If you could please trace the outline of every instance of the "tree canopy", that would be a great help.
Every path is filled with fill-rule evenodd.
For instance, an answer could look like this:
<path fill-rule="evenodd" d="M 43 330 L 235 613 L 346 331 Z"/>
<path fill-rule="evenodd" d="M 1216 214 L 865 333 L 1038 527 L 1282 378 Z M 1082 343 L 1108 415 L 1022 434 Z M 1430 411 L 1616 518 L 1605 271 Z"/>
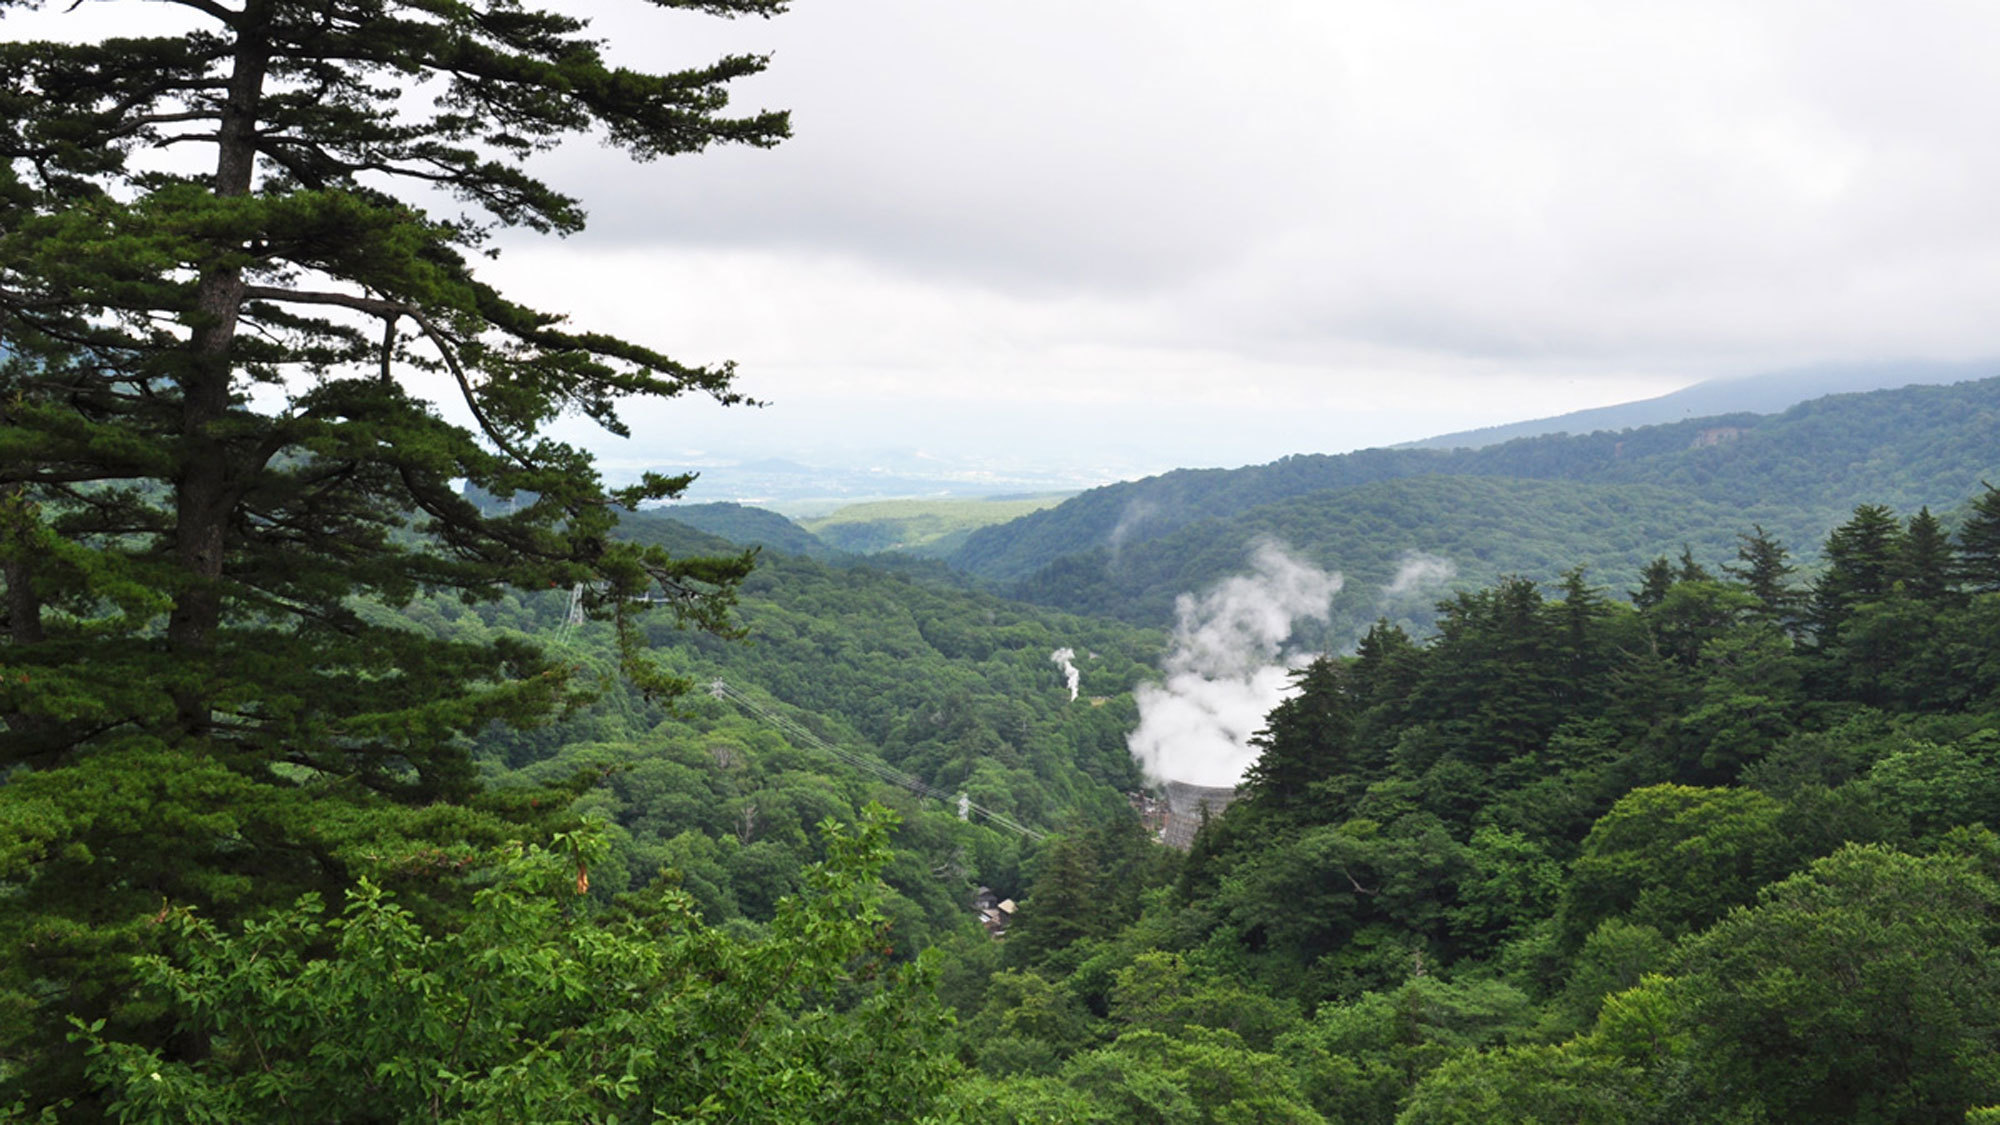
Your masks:
<path fill-rule="evenodd" d="M 675 495 L 690 479 L 649 474 L 629 487 L 607 490 L 585 453 L 540 435 L 548 421 L 573 412 L 621 434 L 620 401 L 695 393 L 738 402 L 730 366 L 690 367 L 642 344 L 568 327 L 561 316 L 520 305 L 480 280 L 473 263 L 496 227 L 567 233 L 583 226 L 580 204 L 534 178 L 524 161 L 569 135 L 596 135 L 644 160 L 730 142 L 768 146 L 787 133 L 783 113 L 727 114 L 726 84 L 765 65 L 751 56 L 664 76 L 611 67 L 576 16 L 506 4 L 248 2 L 239 10 L 188 0 L 186 35 L 83 43 L 0 44 L 8 110 L 0 135 L 0 304 L 6 348 L 0 465 L 11 667 L 5 702 L 15 761 L 51 762 L 133 729 L 261 747 L 317 769 L 408 764 L 434 789 L 446 783 L 420 746 L 491 716 L 546 706 L 563 677 L 529 652 L 417 645 L 354 610 L 357 595 L 399 603 L 425 587 L 485 597 L 499 584 L 586 584 L 591 607 L 616 617 L 648 595 L 703 625 L 718 626 L 744 559 L 684 559 L 607 537 L 616 505 Z M 412 388 L 432 376 L 459 398 L 474 427 L 453 426 Z M 776 11 L 771 0 L 710 0 L 685 6 L 725 15 Z M 484 513 L 460 495 L 467 482 L 516 504 Z M 180 172 L 191 149 L 209 153 L 201 173 Z M 462 206 L 434 214 L 440 191 Z"/>
<path fill-rule="evenodd" d="M 618 435 L 628 400 L 696 395 L 739 403 L 730 364 L 692 365 L 513 300 L 482 280 L 477 267 L 502 228 L 565 235 L 584 226 L 582 204 L 536 178 L 531 159 L 567 138 L 593 138 L 645 161 L 722 144 L 774 145 L 789 131 L 784 112 L 731 112 L 727 88 L 768 61 L 748 54 L 664 75 L 613 66 L 583 19 L 555 6 L 418 0 L 179 0 L 171 34 L 0 44 L 0 715 L 6 810 L 0 876 L 11 883 L 9 932 L 40 934 L 33 963 L 1 969 L 38 1022 L 67 1005 L 102 1016 L 121 990 L 104 974 L 145 937 L 132 920 L 165 903 L 246 908 L 312 889 L 334 894 L 370 863 L 396 866 L 431 840 L 497 842 L 543 813 L 477 797 L 468 737 L 496 720 L 534 724 L 589 691 L 573 666 L 516 637 L 436 638 L 394 612 L 425 591 L 481 601 L 508 587 L 577 589 L 586 612 L 616 621 L 625 672 L 652 695 L 673 695 L 687 684 L 643 659 L 642 608 L 663 605 L 678 621 L 723 632 L 748 553 L 687 557 L 612 534 L 619 508 L 679 494 L 690 476 L 653 474 L 610 488 L 584 451 L 545 436 L 550 421 L 574 414 Z M 656 0 L 655 6 L 725 16 L 777 14 L 782 0 Z M 48 19 L 116 19 L 139 3 L 75 4 Z M 461 425 L 425 396 L 437 387 L 456 401 Z M 32 0 L 0 0 L 0 16 L 41 7 Z"/>

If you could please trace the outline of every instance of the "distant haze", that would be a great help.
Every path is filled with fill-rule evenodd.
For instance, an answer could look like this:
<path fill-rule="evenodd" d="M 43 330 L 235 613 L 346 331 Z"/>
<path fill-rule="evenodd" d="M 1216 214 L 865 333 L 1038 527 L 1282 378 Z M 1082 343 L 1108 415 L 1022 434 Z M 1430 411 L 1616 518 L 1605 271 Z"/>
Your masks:
<path fill-rule="evenodd" d="M 1178 417 L 1165 405 L 1132 413 L 1072 414 L 1050 411 L 1019 418 L 1002 410 L 982 419 L 963 418 L 958 428 L 927 433 L 925 446 L 860 445 L 865 434 L 890 443 L 898 423 L 888 419 L 847 427 L 779 410 L 726 412 L 699 404 L 686 404 L 686 413 L 711 420 L 709 448 L 658 453 L 655 461 L 612 445 L 608 469 L 615 475 L 686 465 L 703 472 L 690 499 L 725 499 L 757 504 L 795 515 L 820 514 L 845 504 L 890 497 L 971 496 L 1078 490 L 1175 469 L 1262 464 L 1296 453 L 1339 453 L 1358 448 L 1404 444 L 1444 448 L 1485 445 L 1537 434 L 1628 428 L 1724 413 L 1774 413 L 1811 398 L 1919 383 L 1948 383 L 2000 374 L 2000 360 L 1826 365 L 1706 382 L 1663 396 L 1457 433 L 1375 434 L 1345 445 L 1341 434 L 1316 428 L 1311 418 L 1272 404 L 1195 411 L 1199 418 Z M 730 454 L 731 447 L 754 451 L 783 449 L 783 456 Z M 1150 514 L 1137 509 L 1126 517 L 1134 526 Z M 796 440 L 788 443 L 786 417 L 796 423 Z"/>
<path fill-rule="evenodd" d="M 1651 398 L 1707 380 L 1830 362 L 1961 361 L 2000 353 L 1991 295 L 2000 291 L 2000 67 L 2000 6 L 1710 0 L 1655 6 L 1539 0 L 1507 5 L 1360 4 L 1344 0 L 1171 0 L 1109 5 L 1033 0 L 868 0 L 800 6 L 778 19 L 720 22 L 623 1 L 587 0 L 619 61 L 677 67 L 730 50 L 772 53 L 770 72 L 741 86 L 739 105 L 790 107 L 797 136 L 771 152 L 722 150 L 639 167 L 585 145 L 556 152 L 545 167 L 589 206 L 594 228 L 564 243 L 508 239 L 496 280 L 692 361 L 740 360 L 743 387 L 774 405 L 730 418 L 674 407 L 637 416 L 640 456 L 855 465 L 868 450 L 919 453 L 980 474 L 1063 473 L 1065 486 L 1186 467 L 1252 464 L 1299 452 L 1338 452 Z"/>

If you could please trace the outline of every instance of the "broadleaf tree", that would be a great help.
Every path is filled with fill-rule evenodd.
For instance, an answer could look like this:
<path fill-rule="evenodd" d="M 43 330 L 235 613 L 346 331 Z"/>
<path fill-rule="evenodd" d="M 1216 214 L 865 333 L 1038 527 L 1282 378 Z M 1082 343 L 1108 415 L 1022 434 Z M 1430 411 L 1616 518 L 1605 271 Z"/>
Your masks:
<path fill-rule="evenodd" d="M 90 1074 L 117 1119 L 132 1121 L 755 1121 L 874 1122 L 923 1120 L 957 1067 L 945 1047 L 949 1022 L 930 983 L 934 961 L 888 965 L 879 902 L 894 815 L 872 805 L 852 833 L 821 825 L 828 858 L 803 872 L 804 893 L 784 899 L 767 931 L 751 940 L 702 923 L 685 891 L 657 892 L 636 916 L 592 919 L 571 878 L 603 842 L 589 832 L 556 840 L 558 849 L 508 849 L 479 863 L 493 875 L 458 925 L 435 933 L 380 888 L 362 881 L 333 918 L 312 894 L 278 916 L 229 934 L 190 910 L 163 919 L 167 952 L 141 963 L 142 992 L 160 995 L 213 1045 L 207 1055 L 183 1061 L 84 1023 L 75 1035 L 90 1051 Z"/>
<path fill-rule="evenodd" d="M 476 267 L 505 227 L 562 236 L 583 227 L 582 204 L 536 178 L 532 158 L 567 138 L 596 138 L 643 161 L 729 143 L 768 147 L 789 131 L 783 112 L 730 110 L 729 83 L 762 70 L 767 58 L 741 54 L 666 75 L 614 67 L 579 16 L 512 0 L 93 0 L 38 15 L 78 29 L 60 41 L 0 41 L 0 741 L 0 877 L 11 908 L 0 930 L 0 998 L 19 1042 L 49 1043 L 49 1015 L 78 999 L 77 980 L 117 960 L 138 903 L 242 907 L 345 886 L 370 853 L 395 867 L 426 832 L 395 812 L 476 800 L 464 736 L 498 719 L 531 723 L 589 688 L 533 641 L 443 642 L 405 626 L 390 609 L 424 593 L 483 599 L 506 587 L 580 589 L 591 613 L 616 620 L 627 671 L 648 691 L 670 695 L 688 685 L 646 663 L 634 615 L 662 604 L 682 622 L 721 631 L 750 557 L 686 558 L 612 537 L 617 509 L 680 494 L 690 476 L 653 474 L 612 489 L 583 450 L 547 437 L 549 422 L 579 415 L 618 435 L 628 401 L 691 395 L 739 403 L 730 364 L 692 365 L 513 300 L 482 280 Z M 294 815 L 245 817 L 197 804 L 184 816 L 151 816 L 185 838 L 169 841 L 82 802 L 89 793 L 129 791 L 172 769 L 226 771 L 244 785 L 306 795 Z M 648 0 L 654 7 L 725 16 L 778 14 L 784 0 Z M 92 38 L 91 31 L 166 11 L 182 25 L 152 36 Z M 460 842 L 504 835 L 507 810 L 490 802 L 479 824 L 437 830 Z M 48 1060 L 0 1042 L 0 1081 Z M 177 850 L 227 867 L 226 879 L 151 860 Z M 373 816 L 409 849 L 353 847 Z M 456 425 L 426 396 L 439 387 L 470 422 Z M 0 17 L 33 13 L 39 0 L 0 0 Z M 17 784 L 58 770 L 77 784 Z M 473 504 L 468 485 L 511 504 Z"/>

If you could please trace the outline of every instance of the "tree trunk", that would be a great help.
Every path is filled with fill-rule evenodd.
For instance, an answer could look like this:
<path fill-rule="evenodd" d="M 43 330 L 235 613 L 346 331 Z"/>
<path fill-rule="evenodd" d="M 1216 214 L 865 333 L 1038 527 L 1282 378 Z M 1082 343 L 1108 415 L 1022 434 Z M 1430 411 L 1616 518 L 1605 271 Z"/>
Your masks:
<path fill-rule="evenodd" d="M 182 395 L 182 463 L 176 482 L 176 554 L 183 582 L 169 619 L 167 637 L 170 650 L 197 674 L 175 692 L 178 726 L 184 735 L 200 735 L 210 726 L 209 700 L 198 669 L 211 649 L 222 608 L 221 579 L 227 554 L 229 518 L 245 483 L 233 469 L 228 444 L 214 429 L 228 414 L 232 385 L 232 351 L 245 284 L 242 268 L 228 262 L 234 247 L 218 247 L 212 260 L 202 270 L 197 289 L 189 351 L 179 379 Z M 249 4 L 236 23 L 236 43 L 226 101 L 218 122 L 218 154 L 213 190 L 218 197 L 248 196 L 254 180 L 257 121 L 270 52 L 268 34 L 270 4 Z"/>
<path fill-rule="evenodd" d="M 39 645 L 46 639 L 41 599 L 34 587 L 36 547 L 28 542 L 36 517 L 23 485 L 0 486 L 0 580 L 5 586 L 4 607 L 7 643 L 22 647 Z M 11 709 L 0 713 L 0 720 L 13 743 L 0 758 L 1 767 L 45 754 L 55 725 L 42 715 Z"/>

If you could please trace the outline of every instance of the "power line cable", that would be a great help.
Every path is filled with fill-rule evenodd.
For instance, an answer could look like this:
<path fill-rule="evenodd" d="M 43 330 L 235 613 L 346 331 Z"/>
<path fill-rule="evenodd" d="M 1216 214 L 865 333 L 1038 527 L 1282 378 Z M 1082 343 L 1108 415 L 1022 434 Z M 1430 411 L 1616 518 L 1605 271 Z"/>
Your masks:
<path fill-rule="evenodd" d="M 836 746 L 792 720 L 769 710 L 724 680 L 718 679 L 708 685 L 710 695 L 735 703 L 753 716 L 798 742 L 819 750 L 836 759 L 887 782 L 910 790 L 920 795 L 977 812 L 991 824 L 1035 840 L 1044 839 L 1047 833 L 971 801 L 965 794 L 951 794 L 877 760 L 859 755 Z"/>

